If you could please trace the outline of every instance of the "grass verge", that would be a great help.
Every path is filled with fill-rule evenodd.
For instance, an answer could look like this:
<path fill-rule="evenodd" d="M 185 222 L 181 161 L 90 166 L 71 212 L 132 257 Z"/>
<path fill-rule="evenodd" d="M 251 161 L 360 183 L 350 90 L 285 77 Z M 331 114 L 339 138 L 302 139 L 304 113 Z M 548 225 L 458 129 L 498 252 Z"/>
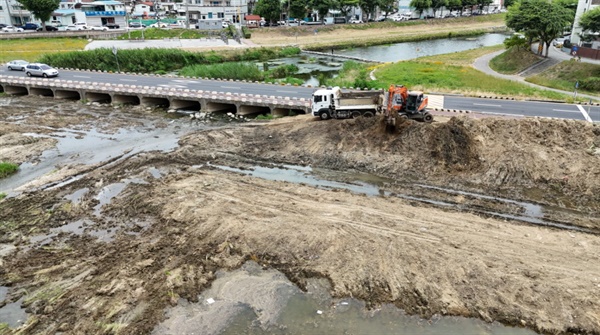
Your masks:
<path fill-rule="evenodd" d="M 152 28 L 148 28 L 143 31 L 141 30 L 131 30 L 128 32 L 121 35 L 117 39 L 121 40 L 138 39 L 157 39 L 171 38 L 190 39 L 195 39 L 207 37 L 208 33 L 204 31 L 200 31 L 195 29 L 168 29 Z"/>
<path fill-rule="evenodd" d="M 489 64 L 491 68 L 497 72 L 505 74 L 515 74 L 524 70 L 543 59 L 543 58 L 538 56 L 527 50 L 523 50 L 513 47 L 492 59 Z"/>
<path fill-rule="evenodd" d="M 86 39 L 80 38 L 44 38 L 42 39 L 20 39 L 0 40 L 0 63 L 5 63 L 12 60 L 21 59 L 31 62 L 37 61 L 41 56 L 48 53 L 74 51 L 78 51 L 82 50 L 88 42 Z"/>
<path fill-rule="evenodd" d="M 12 163 L 8 162 L 0 162 L 0 178 L 4 178 L 17 172 L 19 168 L 17 164 Z"/>
<path fill-rule="evenodd" d="M 483 73 L 470 66 L 477 57 L 504 46 L 496 46 L 444 55 L 425 57 L 414 60 L 374 66 L 356 63 L 345 65 L 338 77 L 327 81 L 326 85 L 333 85 L 351 87 L 378 88 L 386 88 L 391 84 L 403 84 L 411 90 L 422 90 L 426 92 L 455 93 L 470 96 L 509 96 L 519 98 L 527 98 L 561 100 L 569 100 L 569 95 L 533 88 L 527 85 L 512 81 L 500 79 Z M 376 80 L 370 80 L 368 74 L 375 69 Z"/>
<path fill-rule="evenodd" d="M 564 61 L 541 73 L 527 78 L 526 81 L 539 85 L 569 91 L 573 91 L 575 87 L 575 84 L 578 80 L 580 84 L 579 87 L 578 92 L 583 93 L 587 93 L 599 96 L 600 88 L 587 83 L 597 77 L 596 81 L 600 81 L 600 65 L 593 64 L 582 62 L 568 61 Z"/>

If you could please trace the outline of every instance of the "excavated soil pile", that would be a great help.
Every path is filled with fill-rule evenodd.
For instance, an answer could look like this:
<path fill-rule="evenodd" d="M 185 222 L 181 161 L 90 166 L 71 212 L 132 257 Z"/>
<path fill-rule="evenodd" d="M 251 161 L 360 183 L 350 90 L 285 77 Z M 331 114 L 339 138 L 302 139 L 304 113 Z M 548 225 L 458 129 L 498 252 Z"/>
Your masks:
<path fill-rule="evenodd" d="M 334 296 L 364 298 L 370 306 L 391 302 L 411 313 L 429 316 L 436 314 L 464 315 L 560 334 L 600 334 L 600 267 L 600 237 L 595 234 L 545 227 L 464 212 L 458 207 L 439 207 L 386 195 L 368 196 L 343 190 L 316 188 L 305 184 L 267 180 L 217 169 L 217 164 L 247 169 L 259 164 L 297 164 L 343 171 L 356 170 L 400 180 L 471 190 L 568 208 L 571 215 L 583 217 L 577 225 L 598 228 L 599 128 L 574 121 L 452 118 L 449 122 L 429 124 L 413 123 L 403 125 L 396 134 L 386 134 L 379 118 L 318 122 L 306 117 L 294 117 L 267 124 L 234 125 L 199 131 L 180 139 L 180 148 L 171 153 L 145 152 L 85 172 L 68 184 L 0 200 L 0 285 L 11 287 L 6 302 L 22 300 L 30 315 L 22 334 L 133 334 L 150 333 L 165 317 L 165 311 L 183 298 L 194 302 L 215 278 L 216 270 L 237 268 L 249 260 L 281 271 L 302 288 L 311 276 L 329 279 Z M 102 202 L 102 195 L 121 186 L 110 202 Z M 446 199 L 458 204 L 464 195 Z"/>

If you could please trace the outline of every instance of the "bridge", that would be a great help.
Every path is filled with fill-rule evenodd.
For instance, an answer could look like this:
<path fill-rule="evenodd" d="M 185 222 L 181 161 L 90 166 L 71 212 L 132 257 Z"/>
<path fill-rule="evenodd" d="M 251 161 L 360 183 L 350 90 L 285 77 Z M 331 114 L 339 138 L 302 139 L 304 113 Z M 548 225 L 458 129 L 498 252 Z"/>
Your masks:
<path fill-rule="evenodd" d="M 209 113 L 220 112 L 231 112 L 242 116 L 262 114 L 271 114 L 275 116 L 287 116 L 291 113 L 298 114 L 310 113 L 310 99 L 282 96 L 250 94 L 239 92 L 227 92 L 198 90 L 176 87 L 167 88 L 159 86 L 133 85 L 116 83 L 39 78 L 5 75 L 0 75 L 0 93 L 11 95 L 31 95 L 51 97 L 56 99 L 81 100 L 90 102 L 139 105 L 153 107 L 157 106 L 169 109 L 192 111 L 201 111 Z"/>

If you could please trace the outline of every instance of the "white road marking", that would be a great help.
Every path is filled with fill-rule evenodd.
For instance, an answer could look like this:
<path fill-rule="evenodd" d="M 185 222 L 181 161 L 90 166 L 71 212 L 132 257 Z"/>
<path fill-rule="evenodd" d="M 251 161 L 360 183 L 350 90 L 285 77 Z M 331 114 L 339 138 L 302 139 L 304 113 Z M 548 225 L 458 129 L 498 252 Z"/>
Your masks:
<path fill-rule="evenodd" d="M 229 86 L 219 86 L 222 88 L 237 89 L 241 89 L 241 87 Z"/>
<path fill-rule="evenodd" d="M 481 111 L 477 111 L 480 113 L 490 114 L 497 115 L 505 115 L 516 116 L 523 117 L 526 115 L 518 114 L 503 113 L 495 112 L 491 112 Z"/>
<path fill-rule="evenodd" d="M 88 76 L 83 76 L 79 75 L 75 75 L 72 77 L 81 78 L 88 78 L 88 79 L 92 77 Z"/>
<path fill-rule="evenodd" d="M 586 121 L 590 122 L 594 122 L 593 121 L 589 115 L 581 105 L 577 105 L 578 108 L 583 115 Z"/>
<path fill-rule="evenodd" d="M 436 108 L 443 109 L 444 107 L 444 96 L 440 95 L 428 95 L 428 107 L 431 108 Z"/>
<path fill-rule="evenodd" d="M 579 111 L 570 110 L 554 109 L 553 110 L 553 111 L 562 112 L 575 113 L 579 113 Z"/>
<path fill-rule="evenodd" d="M 139 80 L 133 79 L 119 79 L 122 81 L 135 82 Z"/>
<path fill-rule="evenodd" d="M 473 105 L 479 106 L 483 106 L 498 107 L 502 107 L 502 105 L 492 104 L 485 104 L 473 103 Z"/>
<path fill-rule="evenodd" d="M 283 90 L 276 90 L 276 92 L 287 93 L 298 93 L 297 91 Z"/>
<path fill-rule="evenodd" d="M 162 84 L 161 84 L 157 85 L 157 86 L 169 88 L 187 88 L 187 86 L 179 85 Z"/>
<path fill-rule="evenodd" d="M 173 82 L 184 83 L 200 83 L 199 81 L 191 80 L 173 80 Z"/>

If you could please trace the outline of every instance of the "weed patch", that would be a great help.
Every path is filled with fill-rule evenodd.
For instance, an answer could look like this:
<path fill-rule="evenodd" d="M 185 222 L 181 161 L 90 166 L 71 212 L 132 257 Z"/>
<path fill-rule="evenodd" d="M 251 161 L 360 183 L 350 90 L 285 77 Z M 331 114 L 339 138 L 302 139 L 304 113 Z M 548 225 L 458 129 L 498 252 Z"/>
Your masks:
<path fill-rule="evenodd" d="M 489 64 L 491 68 L 500 73 L 509 74 L 516 74 L 526 69 L 542 59 L 542 58 L 534 54 L 528 50 L 524 50 L 516 47 L 512 47 L 503 53 L 493 58 Z"/>
<path fill-rule="evenodd" d="M 0 178 L 4 178 L 17 172 L 19 168 L 17 164 L 12 163 L 8 162 L 0 162 Z"/>

